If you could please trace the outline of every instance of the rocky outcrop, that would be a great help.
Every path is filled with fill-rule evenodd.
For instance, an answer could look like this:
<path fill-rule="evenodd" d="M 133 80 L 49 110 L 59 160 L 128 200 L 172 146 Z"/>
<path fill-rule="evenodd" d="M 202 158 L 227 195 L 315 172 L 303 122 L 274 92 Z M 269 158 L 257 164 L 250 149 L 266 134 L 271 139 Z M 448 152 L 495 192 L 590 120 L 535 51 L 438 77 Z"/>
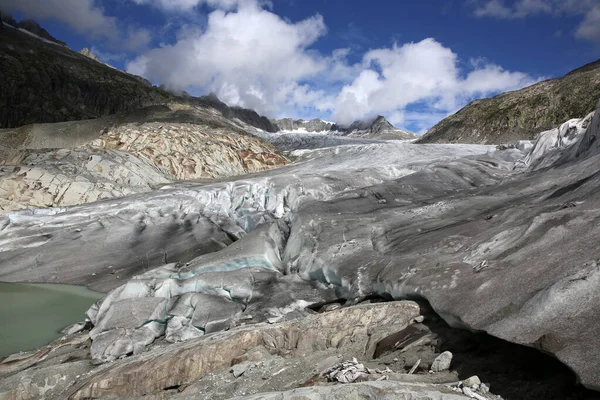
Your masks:
<path fill-rule="evenodd" d="M 296 389 L 283 392 L 267 393 L 262 393 L 258 395 L 236 397 L 231 400 L 293 400 L 297 399 L 318 400 L 325 400 L 335 398 L 364 398 L 377 400 L 392 399 L 431 400 L 465 400 L 471 398 L 454 392 L 446 386 L 441 385 L 437 386 L 429 384 L 425 384 L 398 382 L 367 382 L 347 385 L 340 387 L 330 386 L 320 387 L 316 386 L 307 388 Z"/>
<path fill-rule="evenodd" d="M 84 148 L 74 149 L 45 150 L 26 152 L 18 164 L 0 166 L 0 212 L 26 208 L 40 208 L 81 204 L 109 198 L 126 196 L 131 194 L 150 191 L 154 186 L 171 182 L 154 164 L 125 152 L 109 150 L 96 146 L 89 146 Z"/>
<path fill-rule="evenodd" d="M 418 143 L 468 143 L 497 144 L 510 143 L 523 139 L 534 139 L 539 133 L 553 128 L 570 119 L 584 117 L 595 109 L 596 102 L 600 97 L 600 61 L 582 67 L 560 78 L 545 81 L 520 90 L 505 93 L 489 99 L 476 100 L 431 128 Z"/>
<path fill-rule="evenodd" d="M 248 317 L 238 326 L 168 345 L 162 343 L 152 346 L 145 352 L 98 366 L 90 362 L 88 332 L 74 333 L 52 343 L 41 351 L 14 355 L 0 362 L 0 397 L 5 399 L 70 398 L 114 398 L 177 399 L 208 398 L 218 400 L 246 398 L 335 398 L 357 395 L 379 398 L 481 398 L 488 400 L 543 398 L 547 399 L 586 398 L 590 393 L 575 387 L 574 378 L 564 366 L 544 354 L 483 335 L 449 328 L 423 302 L 384 302 L 380 299 L 371 299 L 354 306 L 341 302 L 311 305 L 312 309 L 296 315 L 287 314 L 288 321 L 260 323 Z M 449 353 L 452 358 L 443 370 L 436 367 Z M 137 312 L 120 317 L 139 319 Z M 470 375 L 475 370 L 483 375 Z M 244 313 L 252 313 L 249 307 Z"/>
<path fill-rule="evenodd" d="M 79 53 L 95 61 L 100 62 L 101 62 L 97 55 L 96 55 L 90 50 L 86 47 L 84 47 Z"/>
<path fill-rule="evenodd" d="M 220 116 L 182 106 L 173 105 L 178 111 L 168 109 L 142 112 L 122 117 L 117 121 L 112 119 L 36 126 L 10 131 L 0 132 L 0 137 L 5 144 L 3 159 L 0 163 L 0 211 L 34 207 L 38 208 L 73 205 L 149 191 L 160 185 L 180 180 L 216 179 L 257 172 L 284 165 L 288 162 L 275 148 L 258 138 L 249 135 Z M 160 119 L 165 122 L 145 122 Z M 190 121 L 181 124 L 175 121 Z"/>
<path fill-rule="evenodd" d="M 288 161 L 277 153 L 276 149 L 259 139 L 249 135 L 241 135 L 226 128 L 219 129 L 195 124 L 172 124 L 157 122 L 140 125 L 127 125 L 111 129 L 90 144 L 104 148 L 124 151 L 137 157 L 148 161 L 159 169 L 170 180 L 181 180 L 214 179 L 262 171 L 285 165 Z"/>

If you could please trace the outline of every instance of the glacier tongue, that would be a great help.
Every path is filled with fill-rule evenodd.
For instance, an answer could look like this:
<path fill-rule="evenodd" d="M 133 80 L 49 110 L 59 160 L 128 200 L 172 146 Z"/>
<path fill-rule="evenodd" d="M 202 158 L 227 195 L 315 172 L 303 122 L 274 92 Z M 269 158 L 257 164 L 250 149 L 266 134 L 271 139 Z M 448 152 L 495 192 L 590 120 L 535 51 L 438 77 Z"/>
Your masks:
<path fill-rule="evenodd" d="M 305 305 L 341 299 L 357 299 L 377 294 L 389 298 L 425 298 L 451 325 L 482 331 L 513 342 L 537 347 L 552 354 L 573 369 L 587 387 L 600 389 L 599 356 L 592 349 L 600 348 L 599 320 L 600 251 L 595 240 L 599 235 L 600 177 L 592 138 L 598 135 L 600 116 L 595 114 L 584 133 L 582 124 L 572 121 L 536 144 L 529 155 L 530 168 L 515 168 L 527 154 L 518 149 L 496 151 L 490 146 L 418 145 L 407 143 L 371 143 L 302 151 L 293 165 L 239 179 L 209 184 L 174 183 L 158 191 L 42 213 L 21 211 L 5 214 L 0 233 L 0 279 L 8 281 L 39 281 L 87 284 L 111 292 L 87 314 L 94 325 L 92 355 L 97 361 L 108 361 L 146 350 L 159 336 L 175 342 L 243 324 L 280 321 L 309 313 Z M 546 151 L 564 143 L 562 151 Z"/>

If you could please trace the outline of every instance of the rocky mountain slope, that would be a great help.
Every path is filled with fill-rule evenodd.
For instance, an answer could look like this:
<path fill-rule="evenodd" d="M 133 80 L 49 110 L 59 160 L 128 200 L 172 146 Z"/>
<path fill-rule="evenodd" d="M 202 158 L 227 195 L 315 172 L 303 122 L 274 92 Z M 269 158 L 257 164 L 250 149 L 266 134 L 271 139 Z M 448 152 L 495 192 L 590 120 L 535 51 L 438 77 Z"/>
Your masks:
<path fill-rule="evenodd" d="M 510 143 L 522 139 L 533 139 L 541 132 L 555 127 L 563 122 L 572 118 L 581 118 L 594 110 L 597 100 L 600 96 L 600 60 L 572 71 L 563 77 L 542 82 L 523 89 L 502 94 L 492 98 L 474 101 L 456 113 L 443 120 L 432 128 L 420 139 L 418 143 L 471 143 L 494 144 Z"/>
<path fill-rule="evenodd" d="M 248 124 L 267 131 L 276 130 L 269 120 L 253 111 L 236 107 L 229 107 L 214 96 L 192 97 L 179 97 L 153 86 L 145 79 L 124 72 L 98 62 L 90 57 L 73 51 L 62 45 L 55 45 L 5 24 L 5 28 L 0 36 L 0 69 L 3 73 L 3 78 L 0 82 L 0 128 L 15 127 L 35 123 L 56 122 L 89 119 L 130 111 L 152 105 L 159 105 L 174 102 L 216 108 L 227 118 L 232 119 L 236 118 Z M 46 33 L 31 27 L 40 25 L 25 20 L 27 27 L 45 37 Z"/>
<path fill-rule="evenodd" d="M 287 161 L 276 149 L 261 139 L 249 135 L 239 126 L 222 116 L 217 110 L 190 106 L 186 104 L 173 104 L 169 107 L 157 106 L 118 116 L 95 120 L 26 126 L 21 128 L 0 130 L 0 212 L 24 208 L 73 205 L 153 190 L 158 186 L 180 180 L 218 179 L 255 172 L 285 165 Z"/>

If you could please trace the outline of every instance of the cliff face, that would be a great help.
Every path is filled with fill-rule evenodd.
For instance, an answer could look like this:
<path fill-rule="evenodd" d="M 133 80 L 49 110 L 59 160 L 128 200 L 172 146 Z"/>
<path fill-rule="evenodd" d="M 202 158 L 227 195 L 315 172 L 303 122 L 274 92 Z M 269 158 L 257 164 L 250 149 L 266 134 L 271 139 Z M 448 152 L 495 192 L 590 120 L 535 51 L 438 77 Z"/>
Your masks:
<path fill-rule="evenodd" d="M 476 100 L 431 128 L 418 143 L 468 143 L 497 144 L 513 142 L 522 139 L 533 139 L 541 132 L 551 129 L 565 121 L 574 118 L 581 118 L 593 111 L 600 96 L 600 60 L 584 66 L 571 72 L 563 77 L 542 82 L 520 90 L 507 93 L 488 99 Z"/>

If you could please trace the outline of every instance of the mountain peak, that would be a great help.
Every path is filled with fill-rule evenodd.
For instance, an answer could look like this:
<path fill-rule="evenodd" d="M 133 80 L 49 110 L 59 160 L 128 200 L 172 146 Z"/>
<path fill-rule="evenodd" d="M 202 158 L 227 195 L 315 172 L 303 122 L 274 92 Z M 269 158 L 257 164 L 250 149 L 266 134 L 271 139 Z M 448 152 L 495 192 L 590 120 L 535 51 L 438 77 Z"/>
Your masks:
<path fill-rule="evenodd" d="M 392 140 L 405 140 L 416 139 L 418 136 L 411 132 L 399 129 L 390 123 L 384 116 L 379 115 L 373 118 L 369 118 L 355 121 L 347 130 L 348 135 L 373 139 Z"/>
<path fill-rule="evenodd" d="M 101 62 L 97 55 L 96 55 L 90 50 L 86 47 L 84 47 L 79 53 L 96 61 Z"/>

